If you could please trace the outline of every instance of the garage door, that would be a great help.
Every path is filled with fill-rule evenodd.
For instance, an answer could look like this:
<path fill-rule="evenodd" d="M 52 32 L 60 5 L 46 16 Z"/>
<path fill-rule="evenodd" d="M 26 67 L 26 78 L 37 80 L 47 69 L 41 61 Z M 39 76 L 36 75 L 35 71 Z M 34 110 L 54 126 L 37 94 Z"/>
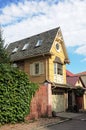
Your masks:
<path fill-rule="evenodd" d="M 61 94 L 61 93 L 56 95 L 52 95 L 52 110 L 57 112 L 61 112 L 64 111 L 64 94 L 63 93 Z"/>

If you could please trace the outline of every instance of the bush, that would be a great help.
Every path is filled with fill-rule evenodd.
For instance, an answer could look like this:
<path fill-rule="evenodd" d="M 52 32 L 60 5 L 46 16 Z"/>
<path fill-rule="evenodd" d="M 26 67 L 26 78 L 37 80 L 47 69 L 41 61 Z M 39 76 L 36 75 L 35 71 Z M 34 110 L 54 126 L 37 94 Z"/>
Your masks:
<path fill-rule="evenodd" d="M 0 64 L 0 122 L 1 124 L 6 123 L 13 123 L 17 122 L 24 121 L 24 117 L 28 114 L 29 114 L 30 110 L 30 104 L 32 97 L 37 89 L 38 89 L 38 85 L 33 83 L 30 83 L 30 82 L 27 75 L 24 72 L 20 71 L 17 69 L 5 64 Z"/>
<path fill-rule="evenodd" d="M 84 89 L 82 87 L 78 86 L 77 87 L 74 92 L 76 96 L 81 97 L 79 96 L 83 96 L 84 92 Z"/>

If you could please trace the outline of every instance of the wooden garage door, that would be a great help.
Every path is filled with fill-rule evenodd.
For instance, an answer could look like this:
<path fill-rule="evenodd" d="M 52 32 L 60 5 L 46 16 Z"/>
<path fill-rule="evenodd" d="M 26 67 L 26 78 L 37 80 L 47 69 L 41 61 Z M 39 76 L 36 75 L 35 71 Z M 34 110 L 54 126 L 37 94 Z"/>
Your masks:
<path fill-rule="evenodd" d="M 56 95 L 52 95 L 52 110 L 58 112 L 60 112 L 64 111 L 64 94 L 62 93 Z"/>

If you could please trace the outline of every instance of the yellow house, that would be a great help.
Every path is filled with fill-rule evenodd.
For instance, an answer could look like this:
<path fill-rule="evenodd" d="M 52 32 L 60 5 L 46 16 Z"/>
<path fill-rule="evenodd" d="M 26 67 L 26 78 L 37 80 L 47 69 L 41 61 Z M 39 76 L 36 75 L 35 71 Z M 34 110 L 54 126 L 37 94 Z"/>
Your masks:
<path fill-rule="evenodd" d="M 58 112 L 63 111 L 67 108 L 67 90 L 68 88 L 66 84 L 66 66 L 67 62 L 69 65 L 69 60 L 66 49 L 62 34 L 60 27 L 47 31 L 33 36 L 32 36 L 16 42 L 10 44 L 7 49 L 10 55 L 11 61 L 12 62 L 14 67 L 17 67 L 21 69 L 27 73 L 30 79 L 30 81 L 37 83 L 41 85 L 45 83 L 43 82 L 46 81 L 50 83 L 51 84 L 52 92 L 52 110 L 54 110 Z M 57 105 L 59 101 L 59 103 L 61 104 Z"/>

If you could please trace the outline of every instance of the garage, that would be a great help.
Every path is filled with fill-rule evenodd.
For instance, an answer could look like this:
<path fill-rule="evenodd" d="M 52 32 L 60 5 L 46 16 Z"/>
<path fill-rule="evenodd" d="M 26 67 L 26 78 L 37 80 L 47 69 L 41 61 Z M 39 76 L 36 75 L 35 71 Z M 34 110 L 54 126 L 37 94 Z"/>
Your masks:
<path fill-rule="evenodd" d="M 56 112 L 60 112 L 65 111 L 65 107 L 63 106 L 65 106 L 64 97 L 64 93 L 56 93 L 58 94 L 53 94 L 52 97 L 52 110 Z"/>

